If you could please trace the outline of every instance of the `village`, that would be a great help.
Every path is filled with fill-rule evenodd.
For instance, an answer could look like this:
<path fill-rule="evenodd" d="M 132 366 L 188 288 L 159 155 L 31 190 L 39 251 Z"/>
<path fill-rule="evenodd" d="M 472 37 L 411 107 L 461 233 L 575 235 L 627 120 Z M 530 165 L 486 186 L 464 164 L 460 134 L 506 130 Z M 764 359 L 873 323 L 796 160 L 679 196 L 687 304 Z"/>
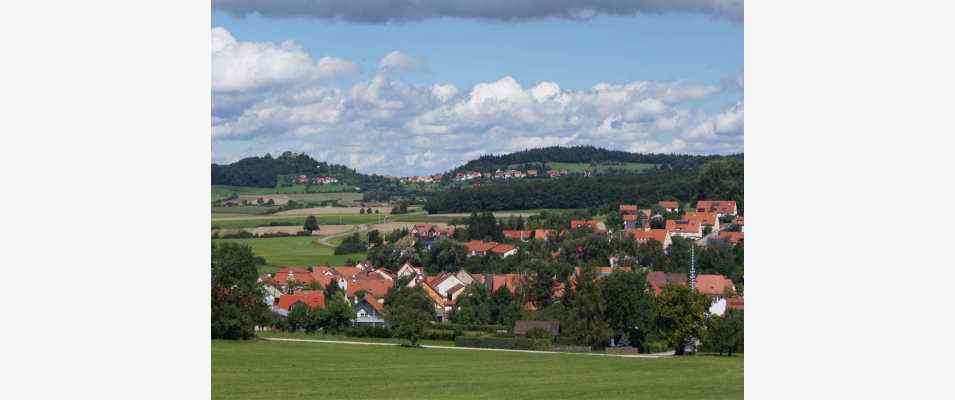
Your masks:
<path fill-rule="evenodd" d="M 317 312 L 327 306 L 328 287 L 339 290 L 350 306 L 353 326 L 387 327 L 389 322 L 385 314 L 386 299 L 392 291 L 403 288 L 419 288 L 426 294 L 434 317 L 431 324 L 451 324 L 462 305 L 473 301 L 461 302 L 479 286 L 489 295 L 507 290 L 522 315 L 539 315 L 541 304 L 560 304 L 565 294 L 576 290 L 577 280 L 585 268 L 591 269 L 597 279 L 603 279 L 616 272 L 641 274 L 645 279 L 649 296 L 658 296 L 667 285 L 685 286 L 707 298 L 706 311 L 708 315 L 723 316 L 729 310 L 743 311 L 743 291 L 727 275 L 699 273 L 693 258 L 687 267 L 688 273 L 670 272 L 640 266 L 640 262 L 625 254 L 613 254 L 601 265 L 576 265 L 567 280 L 555 279 L 549 291 L 550 302 L 533 301 L 525 293 L 537 278 L 528 271 L 505 273 L 485 272 L 467 272 L 462 264 L 438 273 L 431 273 L 407 260 L 397 269 L 384 268 L 366 260 L 347 266 L 312 265 L 281 268 L 278 272 L 261 274 L 258 281 L 266 291 L 265 301 L 274 315 L 286 319 L 297 303 Z M 738 212 L 736 201 L 714 200 L 699 200 L 691 210 L 681 210 L 678 201 L 661 201 L 654 207 L 641 208 L 634 204 L 620 204 L 618 211 L 623 220 L 623 231 L 614 232 L 603 220 L 571 220 L 565 229 L 502 230 L 503 241 L 471 239 L 464 243 L 467 258 L 486 258 L 500 261 L 515 256 L 536 242 L 554 241 L 578 231 L 607 240 L 631 240 L 639 246 L 653 244 L 668 252 L 674 240 L 688 240 L 696 246 L 719 245 L 737 246 L 743 243 L 743 216 Z M 442 240 L 451 240 L 455 235 L 455 227 L 430 224 L 416 224 L 406 233 L 413 246 L 428 249 Z M 555 320 L 534 321 L 515 318 L 511 320 L 496 320 L 498 334 L 525 336 L 527 326 L 542 326 L 557 338 L 561 333 L 560 322 Z M 288 329 L 287 325 L 260 327 L 264 330 Z M 627 341 L 625 337 L 615 336 L 611 341 L 611 348 L 621 340 Z M 675 219 L 667 219 L 661 214 L 680 215 Z M 560 249 L 551 255 L 560 256 Z"/>

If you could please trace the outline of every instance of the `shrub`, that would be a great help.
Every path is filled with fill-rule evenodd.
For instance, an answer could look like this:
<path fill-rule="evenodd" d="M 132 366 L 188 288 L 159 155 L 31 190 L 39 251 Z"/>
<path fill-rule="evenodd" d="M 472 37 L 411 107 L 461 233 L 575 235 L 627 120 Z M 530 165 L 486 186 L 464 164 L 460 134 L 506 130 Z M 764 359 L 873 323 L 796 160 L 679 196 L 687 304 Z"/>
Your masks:
<path fill-rule="evenodd" d="M 445 340 L 450 341 L 455 340 L 455 332 L 453 331 L 427 329 L 425 329 L 421 337 L 422 339 L 437 340 Z"/>
<path fill-rule="evenodd" d="M 385 327 L 369 326 L 352 326 L 345 330 L 345 336 L 354 337 L 385 338 L 392 338 L 392 333 L 390 329 Z"/>
<path fill-rule="evenodd" d="M 461 347 L 491 348 L 504 349 L 515 349 L 515 338 L 480 337 L 459 336 L 455 338 L 455 345 Z"/>
<path fill-rule="evenodd" d="M 527 331 L 526 336 L 529 339 L 545 339 L 551 341 L 553 340 L 553 335 L 548 331 L 539 327 L 535 327 Z"/>
<path fill-rule="evenodd" d="M 533 350 L 551 350 L 553 343 L 552 339 L 548 338 L 536 338 L 522 337 L 514 338 L 514 349 Z"/>

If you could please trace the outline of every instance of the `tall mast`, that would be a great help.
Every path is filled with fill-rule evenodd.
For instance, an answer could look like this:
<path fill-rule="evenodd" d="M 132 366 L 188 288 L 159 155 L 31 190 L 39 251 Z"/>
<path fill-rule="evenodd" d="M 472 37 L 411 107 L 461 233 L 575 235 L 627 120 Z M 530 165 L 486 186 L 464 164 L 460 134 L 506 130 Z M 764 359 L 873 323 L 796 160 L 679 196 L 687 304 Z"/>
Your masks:
<path fill-rule="evenodd" d="M 696 289 L 696 280 L 695 257 L 695 243 L 691 243 L 691 250 L 689 272 L 689 285 L 691 289 Z"/>

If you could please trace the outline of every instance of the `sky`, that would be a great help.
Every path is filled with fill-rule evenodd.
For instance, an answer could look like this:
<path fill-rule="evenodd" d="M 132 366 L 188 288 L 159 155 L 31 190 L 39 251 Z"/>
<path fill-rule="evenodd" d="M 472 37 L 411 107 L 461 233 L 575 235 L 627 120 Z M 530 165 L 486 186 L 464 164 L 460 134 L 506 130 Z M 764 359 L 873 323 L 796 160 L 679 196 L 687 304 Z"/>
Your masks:
<path fill-rule="evenodd" d="M 725 154 L 743 152 L 743 29 L 741 0 L 621 0 L 433 1 L 429 0 L 344 2 L 331 0 L 214 0 L 212 24 L 212 162 L 229 163 L 245 157 L 286 151 L 305 152 L 320 160 L 347 165 L 362 172 L 401 176 L 440 173 L 484 154 L 498 154 L 551 145 L 591 145 L 624 151 L 699 154 Z"/>

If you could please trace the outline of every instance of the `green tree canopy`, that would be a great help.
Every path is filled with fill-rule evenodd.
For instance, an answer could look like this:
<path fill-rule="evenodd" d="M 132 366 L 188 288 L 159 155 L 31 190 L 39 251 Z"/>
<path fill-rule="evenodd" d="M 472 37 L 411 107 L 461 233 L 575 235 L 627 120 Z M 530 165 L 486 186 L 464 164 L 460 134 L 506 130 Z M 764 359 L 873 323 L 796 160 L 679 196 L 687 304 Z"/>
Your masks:
<path fill-rule="evenodd" d="M 320 229 L 318 222 L 315 216 L 311 215 L 309 215 L 306 219 L 303 228 L 303 230 L 310 232 L 312 232 Z"/>
<path fill-rule="evenodd" d="M 269 322 L 268 307 L 264 301 L 264 294 L 257 282 L 257 271 L 256 266 L 261 259 L 256 257 L 249 246 L 232 243 L 213 243 L 211 249 L 211 336 L 215 339 L 249 339 L 254 337 L 254 327 Z"/>
<path fill-rule="evenodd" d="M 655 326 L 675 351 L 676 355 L 683 355 L 686 347 L 702 336 L 706 312 L 710 302 L 706 296 L 684 285 L 670 284 L 663 287 L 661 292 L 655 299 Z"/>
<path fill-rule="evenodd" d="M 435 318 L 435 310 L 431 300 L 420 286 L 410 288 L 404 287 L 394 291 L 386 303 L 384 311 L 385 319 L 391 327 L 395 336 L 408 340 L 411 346 L 417 346 L 426 328 Z"/>
<path fill-rule="evenodd" d="M 619 335 L 627 335 L 632 345 L 643 348 L 648 335 L 654 330 L 653 301 L 645 274 L 641 273 L 616 270 L 605 278 L 601 286 L 603 297 L 606 301 L 606 319 L 611 329 Z"/>

